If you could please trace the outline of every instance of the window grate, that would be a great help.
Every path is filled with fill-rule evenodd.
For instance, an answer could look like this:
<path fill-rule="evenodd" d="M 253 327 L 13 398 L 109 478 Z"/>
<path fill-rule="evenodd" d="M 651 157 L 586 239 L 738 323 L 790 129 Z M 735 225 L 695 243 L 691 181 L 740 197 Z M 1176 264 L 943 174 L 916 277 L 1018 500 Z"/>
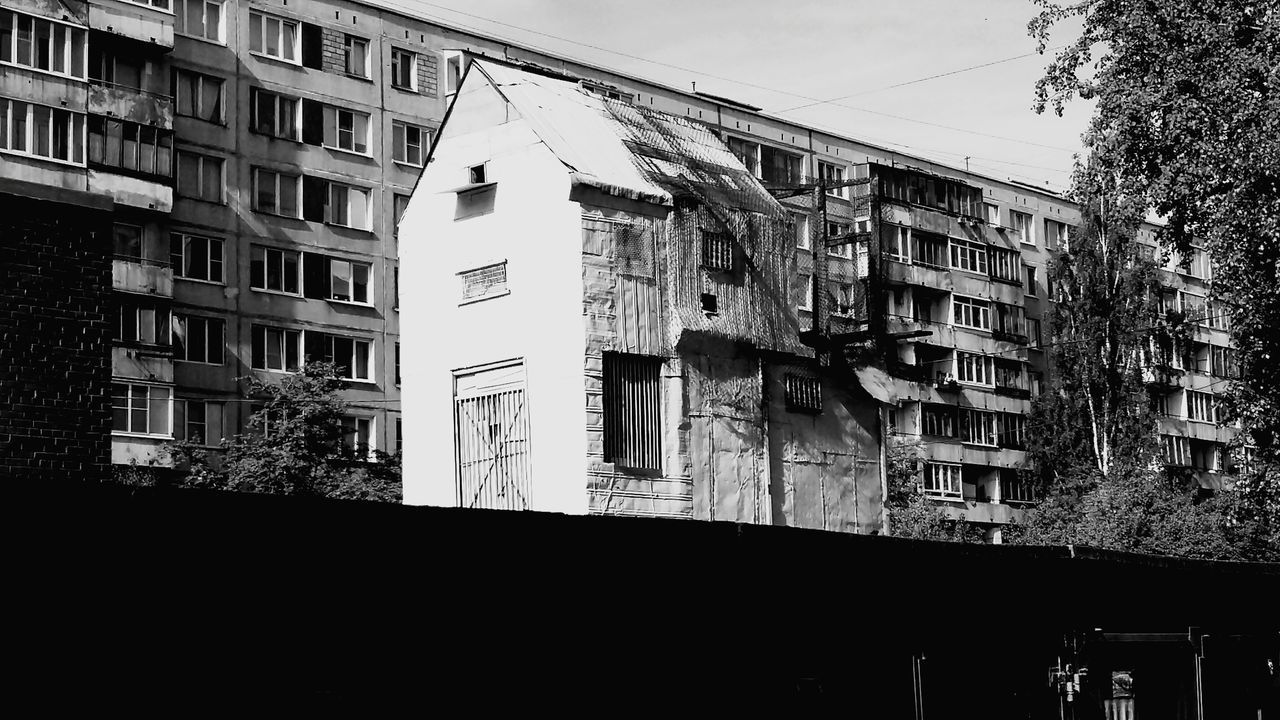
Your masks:
<path fill-rule="evenodd" d="M 465 301 L 503 294 L 507 292 L 507 268 L 506 261 L 468 271 L 462 273 L 463 292 L 462 299 Z"/>
<path fill-rule="evenodd" d="M 820 382 L 818 378 L 789 374 L 784 377 L 785 391 L 784 396 L 788 410 L 798 412 L 821 413 L 823 408 Z"/>
<path fill-rule="evenodd" d="M 646 356 L 606 352 L 603 357 L 604 460 L 629 468 L 661 470 L 661 403 L 660 380 L 661 358 Z"/>
<path fill-rule="evenodd" d="M 701 230 L 701 265 L 708 269 L 728 272 L 732 272 L 734 268 L 733 257 L 733 245 L 728 233 Z"/>

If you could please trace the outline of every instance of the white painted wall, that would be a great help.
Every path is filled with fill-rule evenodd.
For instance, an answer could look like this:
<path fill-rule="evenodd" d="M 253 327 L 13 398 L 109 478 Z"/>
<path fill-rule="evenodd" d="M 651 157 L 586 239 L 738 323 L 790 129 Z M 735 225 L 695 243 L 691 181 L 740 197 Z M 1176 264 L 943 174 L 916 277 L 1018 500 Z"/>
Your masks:
<path fill-rule="evenodd" d="M 584 342 L 580 206 L 568 200 L 570 185 L 567 168 L 542 144 L 524 120 L 495 111 L 495 95 L 479 73 L 472 73 L 454 109 L 432 160 L 418 184 L 400 226 L 400 265 L 404 498 L 405 504 L 456 506 L 453 434 L 453 373 L 457 370 L 520 357 L 525 359 L 532 462 L 532 509 L 581 514 L 586 512 L 585 471 L 586 442 L 583 367 Z M 487 180 L 498 182 L 493 213 L 454 221 L 457 195 L 446 191 L 468 182 L 467 168 L 487 161 Z M 461 306 L 461 282 L 456 273 L 506 259 L 510 294 Z"/>

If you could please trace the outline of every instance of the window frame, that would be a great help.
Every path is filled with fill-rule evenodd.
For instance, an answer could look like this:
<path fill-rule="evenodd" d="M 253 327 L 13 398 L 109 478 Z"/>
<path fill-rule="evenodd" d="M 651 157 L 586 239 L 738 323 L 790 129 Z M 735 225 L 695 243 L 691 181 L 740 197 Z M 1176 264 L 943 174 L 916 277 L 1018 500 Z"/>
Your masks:
<path fill-rule="evenodd" d="M 951 297 L 952 305 L 951 321 L 954 326 L 964 328 L 991 331 L 992 327 L 992 302 L 987 300 L 952 293 Z M 967 315 L 969 319 L 978 321 L 975 323 L 962 321 L 962 315 Z"/>
<path fill-rule="evenodd" d="M 251 369 L 264 372 L 285 373 L 296 373 L 302 365 L 303 358 L 302 349 L 302 330 L 255 323 L 251 325 L 251 351 L 250 365 Z M 268 344 L 272 333 L 278 333 L 280 368 L 269 367 L 270 354 Z M 258 348 L 260 331 L 262 336 L 261 345 L 262 366 L 257 365 L 259 355 Z M 290 367 L 290 346 L 292 346 L 294 364 Z"/>
<path fill-rule="evenodd" d="M 328 259 L 329 291 L 327 299 L 333 302 L 365 306 L 372 306 L 374 297 L 373 268 L 371 263 L 354 260 L 350 260 L 333 257 Z M 334 286 L 339 279 L 337 269 L 341 265 L 346 265 L 348 273 L 347 281 L 350 291 L 350 297 L 346 298 L 340 297 Z M 363 292 L 364 300 L 357 299 L 357 269 L 362 269 L 364 275 Z"/>
<path fill-rule="evenodd" d="M 364 231 L 372 231 L 372 193 L 370 189 L 365 187 L 332 181 L 325 181 L 324 224 Z M 364 197 L 364 225 L 356 225 L 350 224 L 353 192 Z M 343 222 L 335 218 L 335 212 L 339 205 L 335 200 L 335 191 L 340 189 L 346 192 L 346 202 L 343 212 L 345 213 L 347 222 Z"/>
<path fill-rule="evenodd" d="M 20 67 L 30 71 L 83 81 L 88 79 L 88 28 L 79 24 L 66 22 L 59 19 L 32 15 L 14 9 L 0 8 L 0 17 L 8 14 L 9 46 L 0 49 L 0 65 Z M 29 63 L 20 62 L 18 55 L 19 47 L 19 16 L 30 21 L 31 33 Z M 41 67 L 36 56 L 38 49 L 36 23 L 47 23 L 49 27 L 49 38 L 47 50 L 47 67 Z M 54 55 L 58 35 L 55 30 L 62 27 L 63 49 L 60 65 L 64 70 L 57 70 Z M 78 39 L 80 46 L 78 56 L 75 49 Z"/>
<path fill-rule="evenodd" d="M 226 23 L 226 8 L 223 0 L 174 0 L 174 33 L 185 37 L 221 45 L 226 45 L 225 33 Z M 191 33 L 186 26 L 188 17 L 187 3 L 199 3 L 201 7 L 201 27 L 204 32 L 200 34 Z M 215 30 L 216 37 L 208 37 L 209 6 L 216 6 L 218 10 L 217 26 Z"/>
<path fill-rule="evenodd" d="M 376 383 L 374 375 L 375 362 L 374 343 L 372 339 L 362 337 L 329 333 L 320 333 L 322 337 L 324 356 L 325 360 L 333 363 L 338 369 L 338 377 L 345 381 L 363 383 Z M 338 358 L 338 342 L 351 342 L 351 357 L 342 359 Z M 365 349 L 364 366 L 365 376 L 358 375 L 359 363 L 359 349 L 362 345 Z M 347 374 L 342 374 L 344 367 Z M 348 363 L 344 366 L 343 359 Z"/>
<path fill-rule="evenodd" d="M 129 379 L 112 378 L 112 436 L 161 438 L 172 439 L 174 390 L 173 386 L 134 381 Z M 152 431 L 152 411 L 157 401 L 166 404 L 164 431 Z M 133 429 L 134 412 L 146 412 L 146 430 Z M 146 394 L 143 407 L 134 408 L 134 388 L 145 388 Z M 117 429 L 116 424 L 118 410 L 124 409 L 125 429 Z M 120 387 L 128 388 L 125 395 L 125 406 L 116 404 L 122 396 L 117 394 Z M 165 398 L 152 398 L 152 390 L 165 390 Z"/>
<path fill-rule="evenodd" d="M 190 118 L 221 126 L 226 126 L 226 80 L 218 76 L 174 66 L 171 70 L 171 86 L 175 116 Z M 193 76 L 196 82 L 196 89 L 191 92 L 193 112 L 189 113 L 180 112 L 181 105 L 179 89 L 182 81 L 181 75 Z M 216 82 L 218 87 L 217 112 L 217 118 L 205 117 L 203 106 L 205 99 L 204 87 L 207 82 Z M 200 109 L 195 109 L 198 104 Z"/>
<path fill-rule="evenodd" d="M 298 251 L 255 244 L 250 246 L 250 291 L 278 294 L 294 297 L 303 297 L 303 266 L 302 253 Z M 270 288 L 272 252 L 278 254 L 280 289 Z M 289 255 L 294 257 L 293 283 L 296 289 L 292 291 L 287 290 L 288 284 L 287 260 Z M 260 263 L 261 267 L 261 285 L 256 285 L 255 266 Z"/>
<path fill-rule="evenodd" d="M 250 95 L 250 129 L 253 133 L 277 139 L 302 142 L 302 100 L 298 97 L 275 92 L 258 87 L 252 87 Z M 271 131 L 265 131 L 261 126 L 260 103 L 263 97 L 270 97 L 272 108 Z M 284 132 L 285 127 L 284 117 L 291 117 L 291 134 Z M 283 107 L 286 102 L 292 104 L 292 111 L 283 112 Z"/>
<path fill-rule="evenodd" d="M 252 210 L 258 212 L 291 219 L 302 219 L 302 176 L 266 167 L 254 166 L 251 170 L 251 184 Z M 269 208 L 263 207 L 260 203 L 260 189 L 263 175 L 273 176 L 273 191 L 274 207 Z M 282 195 L 281 190 L 292 179 L 294 214 L 285 214 L 281 199 Z"/>
<path fill-rule="evenodd" d="M 202 405 L 202 422 L 194 424 L 203 425 L 206 429 L 198 444 L 199 447 L 219 448 L 227 435 L 227 426 L 226 401 L 202 398 L 175 398 L 173 402 L 174 409 L 173 436 L 175 440 L 195 443 L 191 440 L 192 404 Z M 217 442 L 211 442 L 207 428 L 210 424 L 210 410 L 216 408 L 218 435 Z"/>
<path fill-rule="evenodd" d="M 173 335 L 174 362 L 185 362 L 213 366 L 226 365 L 226 319 L 199 315 L 172 313 Z M 205 353 L 203 359 L 194 359 L 189 356 L 192 345 L 187 339 L 191 337 L 192 329 L 192 320 L 197 320 L 203 324 Z M 213 342 L 212 328 L 217 326 L 217 343 Z M 215 347 L 217 351 L 217 361 L 210 360 Z M 178 329 L 181 324 L 182 331 L 180 336 Z"/>
<path fill-rule="evenodd" d="M 955 354 L 955 370 L 954 375 L 957 383 L 986 388 L 995 388 L 994 367 L 994 360 L 991 356 L 957 350 Z M 982 370 L 970 372 L 969 368 Z M 983 379 L 974 379 L 981 375 Z M 967 362 L 971 359 L 975 362 Z"/>
<path fill-rule="evenodd" d="M 391 50 L 391 86 L 396 89 L 418 93 L 418 53 L 393 46 Z M 408 71 L 409 83 L 404 85 L 398 83 L 399 75 L 402 71 L 403 63 L 401 58 L 407 56 L 409 63 Z"/>
<path fill-rule="evenodd" d="M 225 242 L 221 239 L 180 231 L 171 231 L 169 257 L 175 279 L 179 279 L 221 285 L 226 285 L 225 262 Z M 187 267 L 188 240 L 195 238 L 204 240 L 208 249 L 205 256 L 206 278 L 201 278 L 185 274 Z M 181 237 L 180 252 L 174 253 L 174 241 Z M 218 279 L 210 279 L 216 266 Z M 214 258 L 213 248 L 216 243 L 217 249 L 217 259 Z"/>
<path fill-rule="evenodd" d="M 0 153 L 24 156 L 47 162 L 76 167 L 87 167 L 89 154 L 88 141 L 88 115 L 63 108 L 12 98 L 0 98 L 0 134 L 5 142 L 0 147 Z M 67 157 L 62 159 L 54 154 L 59 142 L 56 136 L 59 116 L 66 116 L 66 129 L 60 144 L 66 149 Z M 22 148 L 15 147 L 14 139 L 17 135 L 17 113 L 14 109 L 19 106 L 22 110 Z M 47 112 L 47 135 L 41 139 L 38 114 L 39 108 Z M 48 154 L 38 152 L 43 142 Z"/>
<path fill-rule="evenodd" d="M 1010 208 L 1009 212 L 1010 222 L 1010 233 L 1018 236 L 1020 243 L 1033 246 L 1037 245 L 1034 230 L 1034 215 L 1016 210 Z"/>
<path fill-rule="evenodd" d="M 343 46 L 343 72 L 350 77 L 365 79 L 371 79 L 370 67 L 372 43 L 369 39 L 345 32 Z M 352 51 L 355 46 L 361 46 L 362 60 L 362 69 L 352 70 Z"/>
<path fill-rule="evenodd" d="M 930 460 L 925 462 L 922 477 L 922 493 L 928 497 L 946 500 L 963 500 L 962 466 L 958 463 L 937 462 Z M 945 470 L 945 477 L 939 481 L 937 470 Z"/>
<path fill-rule="evenodd" d="M 427 127 L 401 120 L 392 120 L 392 156 L 394 162 L 417 168 L 424 167 L 427 153 L 430 147 L 431 130 Z M 409 158 L 409 150 L 412 146 L 408 140 L 410 131 L 416 132 L 418 136 L 417 149 L 418 163 Z"/>
<path fill-rule="evenodd" d="M 175 165 L 178 169 L 174 176 L 174 193 L 183 198 L 221 205 L 226 205 L 226 196 L 224 191 L 226 166 L 225 158 L 220 156 L 208 155 L 190 149 L 175 149 Z M 198 159 L 198 169 L 196 175 L 200 180 L 199 194 L 194 195 L 183 192 L 181 165 L 183 156 Z M 210 162 L 216 162 L 219 175 L 219 179 L 215 184 L 218 199 L 211 199 L 205 196 L 206 164 Z"/>
<path fill-rule="evenodd" d="M 297 66 L 302 66 L 302 23 L 298 20 L 251 9 L 247 31 L 249 35 L 248 51 L 251 55 Z M 267 35 L 269 21 L 277 23 L 277 28 L 275 41 L 279 52 L 275 54 L 268 52 Z M 285 28 L 290 25 L 294 26 L 293 42 L 286 45 Z M 258 18 L 258 30 L 256 39 L 253 29 L 255 17 Z M 288 46 L 292 54 L 291 58 L 285 56 L 285 47 Z M 259 47 L 253 50 L 255 38 Z"/>

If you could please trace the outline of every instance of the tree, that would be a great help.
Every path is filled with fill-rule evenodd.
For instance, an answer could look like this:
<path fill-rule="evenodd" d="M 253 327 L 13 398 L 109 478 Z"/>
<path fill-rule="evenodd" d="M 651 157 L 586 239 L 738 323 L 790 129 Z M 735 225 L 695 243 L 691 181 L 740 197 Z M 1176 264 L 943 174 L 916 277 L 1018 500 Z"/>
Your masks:
<path fill-rule="evenodd" d="M 963 518 L 953 519 L 948 517 L 921 492 L 919 479 L 920 469 L 919 442 L 895 442 L 889 447 L 887 474 L 888 496 L 885 503 L 888 519 L 889 535 L 913 539 L 976 543 L 982 543 L 984 534 L 980 528 Z"/>
<path fill-rule="evenodd" d="M 176 444 L 173 452 L 187 469 L 180 485 L 251 492 L 399 502 L 401 497 L 400 457 L 375 451 L 371 462 L 363 449 L 345 441 L 343 423 L 347 404 L 336 395 L 343 385 L 332 363 L 309 363 L 277 384 L 250 378 L 247 396 L 261 399 L 261 407 L 250 416 L 247 431 L 224 444 L 225 456 L 214 463 L 204 448 L 192 443 Z"/>
<path fill-rule="evenodd" d="M 1090 177 L 1112 178 L 1118 196 L 1139 207 L 1152 209 L 1168 220 L 1159 240 L 1185 253 L 1194 239 L 1203 241 L 1214 263 L 1216 311 L 1229 313 L 1235 344 L 1242 354 L 1243 379 L 1232 389 L 1229 411 L 1263 447 L 1272 444 L 1280 428 L 1280 337 L 1280 295 L 1274 291 L 1280 284 L 1280 73 L 1280 0 L 1166 0 L 1159 2 L 1088 0 L 1067 4 L 1032 0 L 1041 10 L 1028 26 L 1042 53 L 1056 24 L 1070 18 L 1083 22 L 1082 33 L 1055 56 L 1036 88 L 1036 111 L 1052 107 L 1058 114 L 1073 97 L 1097 100 L 1096 110 L 1084 138 Z"/>

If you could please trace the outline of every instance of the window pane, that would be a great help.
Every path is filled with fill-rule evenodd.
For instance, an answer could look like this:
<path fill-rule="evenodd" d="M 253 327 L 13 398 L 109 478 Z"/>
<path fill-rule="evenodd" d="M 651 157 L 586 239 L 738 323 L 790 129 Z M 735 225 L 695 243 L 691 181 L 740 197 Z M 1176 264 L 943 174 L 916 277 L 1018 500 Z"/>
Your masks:
<path fill-rule="evenodd" d="M 6 10 L 0 11 L 0 61 L 9 62 L 13 60 L 12 52 L 13 38 L 13 28 L 14 14 Z"/>
<path fill-rule="evenodd" d="M 220 14 L 221 8 L 220 4 L 213 2 L 209 2 L 205 4 L 205 13 L 204 36 L 208 39 L 217 41 L 221 40 L 219 31 L 220 25 Z"/>
<path fill-rule="evenodd" d="M 406 161 L 405 143 L 405 126 L 400 123 L 393 123 L 393 159 L 399 161 Z"/>
<path fill-rule="evenodd" d="M 297 136 L 296 123 L 296 100 L 281 97 L 279 100 L 279 135 L 286 138 L 295 139 Z"/>
<path fill-rule="evenodd" d="M 147 386 L 133 385 L 130 389 L 130 412 L 129 431 L 143 433 L 147 432 L 148 397 Z"/>
<path fill-rule="evenodd" d="M 196 196 L 199 190 L 199 161 L 197 157 L 187 153 L 178 153 L 178 169 L 177 188 L 185 195 Z M 110 157 L 110 142 L 108 138 L 108 157 Z"/>
<path fill-rule="evenodd" d="M 368 286 L 369 266 L 360 264 L 352 264 L 352 299 L 356 302 L 368 302 Z"/>
<path fill-rule="evenodd" d="M 52 23 L 42 20 L 35 21 L 35 67 L 45 70 L 50 69 L 50 58 L 52 27 Z"/>
<path fill-rule="evenodd" d="M 295 60 L 295 50 L 297 39 L 297 28 L 296 24 L 287 22 L 283 24 L 283 35 L 282 42 L 283 58 L 289 60 Z"/>
<path fill-rule="evenodd" d="M 203 35 L 202 29 L 203 23 L 203 4 L 202 0 L 187 0 L 184 20 L 186 33 L 199 36 Z"/>
<path fill-rule="evenodd" d="M 266 92 L 256 91 L 255 96 L 255 102 L 254 106 L 256 131 L 265 134 L 274 134 L 276 126 L 275 121 L 276 96 Z"/>
<path fill-rule="evenodd" d="M 333 299 L 344 300 L 351 300 L 351 289 L 350 285 L 351 277 L 351 264 L 346 261 L 331 261 L 331 294 Z"/>
<path fill-rule="evenodd" d="M 272 212 L 276 211 L 276 197 L 275 188 L 276 174 L 258 169 L 255 172 L 255 206 L 257 210 Z"/>
<path fill-rule="evenodd" d="M 283 276 L 284 283 L 283 288 L 284 292 L 293 293 L 298 293 L 298 255 L 295 253 L 284 253 L 283 258 L 284 271 Z"/>
<path fill-rule="evenodd" d="M 276 330 L 267 330 L 266 356 L 267 369 L 282 369 L 283 365 L 282 351 L 283 337 L 283 332 Z"/>
<path fill-rule="evenodd" d="M 198 83 L 198 76 L 191 73 L 177 71 L 176 94 L 177 107 L 176 112 L 180 115 L 190 116 L 195 114 L 195 101 Z"/>
<path fill-rule="evenodd" d="M 201 80 L 200 109 L 199 118 L 213 122 L 219 122 L 221 118 L 221 108 L 222 82 L 206 77 Z"/>
<path fill-rule="evenodd" d="M 273 290 L 280 290 L 282 282 L 281 271 L 281 251 L 273 250 L 265 250 L 265 256 L 266 278 L 266 288 Z"/>
<path fill-rule="evenodd" d="M 278 196 L 279 208 L 278 210 L 279 214 L 290 217 L 297 217 L 298 213 L 297 198 L 297 192 L 298 182 L 297 178 L 283 175 L 279 179 Z"/>
<path fill-rule="evenodd" d="M 68 29 L 64 26 L 60 24 L 53 25 L 53 38 L 50 52 L 51 68 L 53 71 L 61 73 L 66 72 L 66 55 L 68 35 Z"/>
<path fill-rule="evenodd" d="M 256 13 L 251 13 L 249 30 L 250 40 L 250 52 L 261 52 L 263 49 L 262 37 L 263 27 L 263 19 L 261 15 Z"/>
<path fill-rule="evenodd" d="M 355 377 L 361 379 L 369 379 L 369 361 L 370 347 L 369 343 L 363 342 L 355 342 Z"/>
<path fill-rule="evenodd" d="M 202 362 L 206 360 L 207 346 L 208 321 L 202 318 L 188 318 L 188 332 L 186 358 L 190 360 Z"/>
<path fill-rule="evenodd" d="M 155 434 L 168 434 L 170 430 L 169 425 L 169 388 L 150 387 L 150 415 L 148 432 Z"/>
<path fill-rule="evenodd" d="M 368 195 L 367 191 L 352 188 L 349 192 L 350 208 L 350 226 L 355 228 L 368 229 Z"/>
<path fill-rule="evenodd" d="M 32 105 L 33 125 L 33 145 L 32 152 L 38 155 L 48 157 L 50 152 L 51 108 L 40 105 Z"/>
<path fill-rule="evenodd" d="M 222 176 L 221 172 L 222 160 L 214 158 L 205 158 L 203 162 L 203 177 L 202 198 L 220 203 L 222 196 Z"/>
<path fill-rule="evenodd" d="M 122 384 L 112 384 L 113 431 L 127 431 L 129 420 L 128 410 L 129 404 L 129 386 Z"/>

